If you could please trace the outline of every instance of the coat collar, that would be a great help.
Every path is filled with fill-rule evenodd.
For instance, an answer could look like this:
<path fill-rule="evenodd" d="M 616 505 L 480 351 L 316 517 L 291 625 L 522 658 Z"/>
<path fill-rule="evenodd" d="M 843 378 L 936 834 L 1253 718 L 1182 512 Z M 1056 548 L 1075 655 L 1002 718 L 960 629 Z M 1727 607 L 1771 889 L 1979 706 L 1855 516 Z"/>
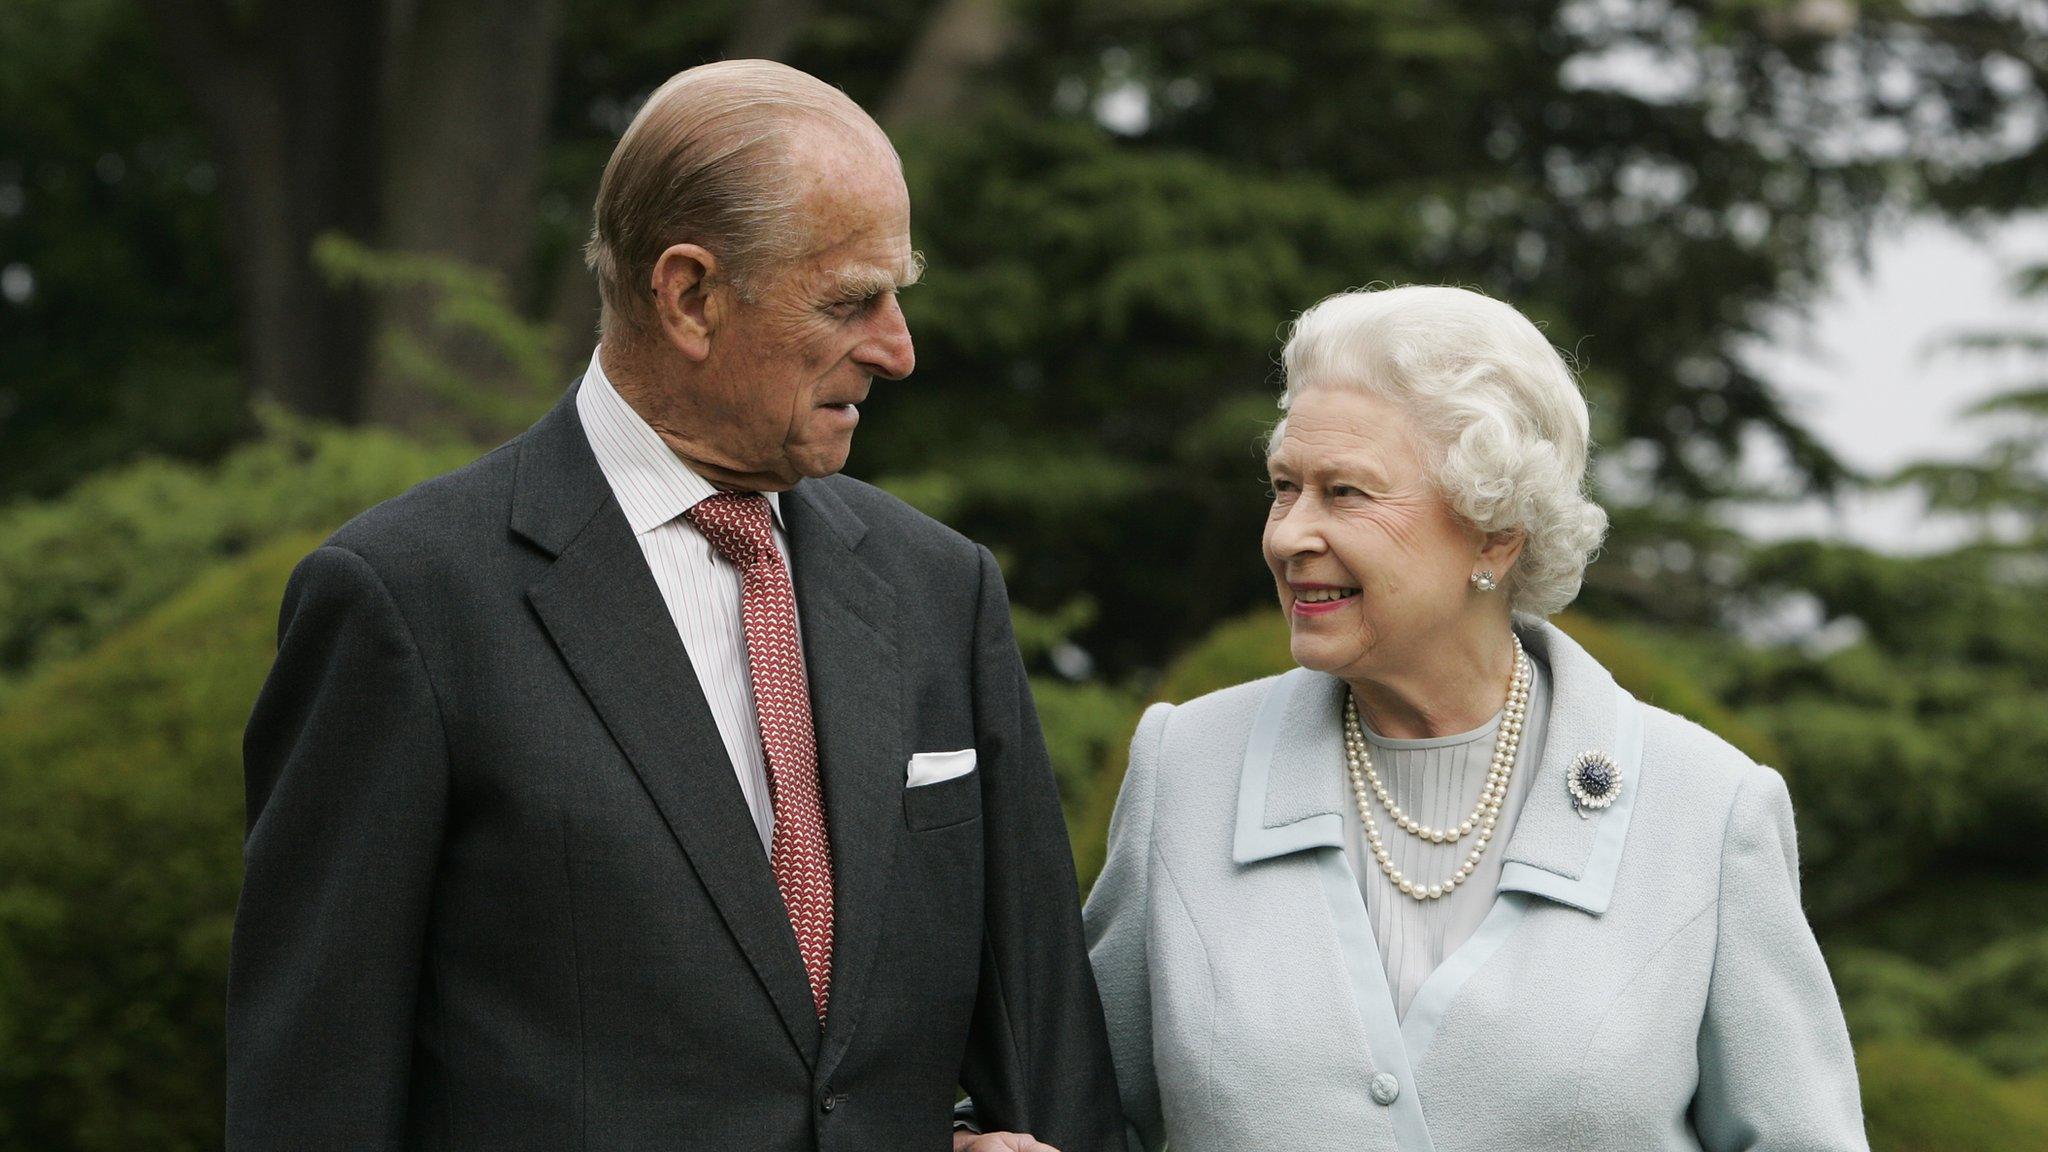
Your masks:
<path fill-rule="evenodd" d="M 591 449 L 576 407 L 579 388 L 572 386 L 544 417 L 509 447 L 517 453 L 509 527 L 551 557 L 560 555 L 613 496 Z"/>
<path fill-rule="evenodd" d="M 1634 702 L 1584 649 L 1552 624 L 1518 616 L 1514 626 L 1531 654 L 1545 661 L 1551 674 L 1551 702 L 1543 757 L 1506 846 L 1499 891 L 1526 891 L 1599 916 L 1608 908 L 1640 782 L 1641 727 Z M 1276 679 L 1256 716 L 1241 769 L 1233 860 L 1247 864 L 1313 848 L 1342 848 L 1344 805 L 1352 802 L 1340 769 L 1343 759 L 1340 713 L 1345 686 L 1334 677 L 1298 668 Z M 1613 806 L 1587 820 L 1575 812 L 1565 783 L 1572 761 L 1586 750 L 1604 750 L 1621 764 L 1625 784 Z"/>

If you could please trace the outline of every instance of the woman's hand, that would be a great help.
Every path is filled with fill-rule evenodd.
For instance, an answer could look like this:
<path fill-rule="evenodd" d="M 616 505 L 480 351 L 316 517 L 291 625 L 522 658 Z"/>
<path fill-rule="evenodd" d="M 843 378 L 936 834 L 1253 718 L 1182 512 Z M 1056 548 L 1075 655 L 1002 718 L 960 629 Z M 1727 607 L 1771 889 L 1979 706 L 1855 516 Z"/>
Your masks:
<path fill-rule="evenodd" d="M 1018 1134 L 1006 1132 L 976 1133 L 958 1129 L 953 1135 L 953 1152 L 1059 1152 L 1053 1146 L 1039 1141 L 1028 1134 Z"/>

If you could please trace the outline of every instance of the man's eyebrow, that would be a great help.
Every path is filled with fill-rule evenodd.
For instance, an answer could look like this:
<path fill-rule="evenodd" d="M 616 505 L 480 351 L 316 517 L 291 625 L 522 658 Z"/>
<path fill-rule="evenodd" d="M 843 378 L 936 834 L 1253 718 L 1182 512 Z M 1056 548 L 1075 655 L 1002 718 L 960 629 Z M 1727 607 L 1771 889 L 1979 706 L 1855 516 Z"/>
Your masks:
<path fill-rule="evenodd" d="M 859 264 L 837 270 L 834 274 L 835 285 L 843 295 L 852 298 L 866 298 L 903 290 L 913 286 L 920 279 L 926 263 L 921 253 L 913 252 L 896 272 L 874 265 Z"/>

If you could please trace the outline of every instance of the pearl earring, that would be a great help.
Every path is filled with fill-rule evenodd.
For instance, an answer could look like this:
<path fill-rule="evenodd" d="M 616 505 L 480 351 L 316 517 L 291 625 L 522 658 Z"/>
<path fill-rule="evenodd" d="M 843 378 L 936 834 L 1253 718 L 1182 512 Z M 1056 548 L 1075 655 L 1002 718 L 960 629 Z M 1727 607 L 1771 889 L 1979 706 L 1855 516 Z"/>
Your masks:
<path fill-rule="evenodd" d="M 1470 577 L 1471 584 L 1479 591 L 1483 593 L 1493 592 L 1498 586 L 1492 571 L 1488 570 L 1475 573 Z"/>

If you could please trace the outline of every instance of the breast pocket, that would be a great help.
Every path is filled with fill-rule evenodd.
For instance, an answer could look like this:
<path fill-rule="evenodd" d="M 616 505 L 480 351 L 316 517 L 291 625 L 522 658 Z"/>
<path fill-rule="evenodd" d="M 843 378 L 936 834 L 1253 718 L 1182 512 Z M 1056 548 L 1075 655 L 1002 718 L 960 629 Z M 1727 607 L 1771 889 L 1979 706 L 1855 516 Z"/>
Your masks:
<path fill-rule="evenodd" d="M 905 788 L 903 798 L 905 825 L 913 832 L 935 830 L 972 821 L 981 816 L 980 774 L 978 768 L 956 777 L 931 784 Z"/>

